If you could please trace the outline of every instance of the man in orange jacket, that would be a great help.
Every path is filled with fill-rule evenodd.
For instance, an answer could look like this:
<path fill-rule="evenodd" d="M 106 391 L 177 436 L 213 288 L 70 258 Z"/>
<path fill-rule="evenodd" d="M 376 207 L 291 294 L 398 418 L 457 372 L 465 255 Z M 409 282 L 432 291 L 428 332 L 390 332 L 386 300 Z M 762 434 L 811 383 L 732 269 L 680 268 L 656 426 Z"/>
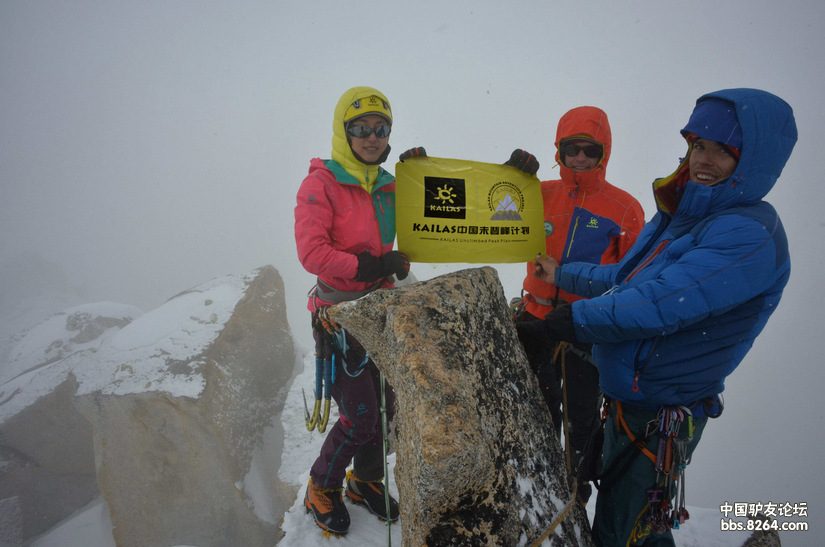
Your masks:
<path fill-rule="evenodd" d="M 644 223 L 644 215 L 641 205 L 629 194 L 606 181 L 605 173 L 611 150 L 612 138 L 607 116 L 600 108 L 583 106 L 569 111 L 559 120 L 555 143 L 561 180 L 541 181 L 547 256 L 561 257 L 562 262 L 588 262 L 596 264 L 617 263 L 634 243 Z M 562 375 L 566 380 L 568 429 L 565 433 L 570 442 L 572 460 L 575 468 L 598 418 L 600 390 L 598 372 L 592 360 L 590 346 L 585 344 L 567 345 L 564 356 L 565 370 L 561 371 L 560 358 L 554 359 L 556 347 L 539 347 L 528 343 L 526 349 L 531 365 L 536 371 L 558 433 L 562 422 Z M 541 320 L 559 304 L 582 299 L 532 275 L 535 265 L 530 261 L 523 284 L 522 301 L 517 313 L 518 321 Z M 591 491 L 588 483 L 579 486 L 579 498 L 586 503 Z"/>

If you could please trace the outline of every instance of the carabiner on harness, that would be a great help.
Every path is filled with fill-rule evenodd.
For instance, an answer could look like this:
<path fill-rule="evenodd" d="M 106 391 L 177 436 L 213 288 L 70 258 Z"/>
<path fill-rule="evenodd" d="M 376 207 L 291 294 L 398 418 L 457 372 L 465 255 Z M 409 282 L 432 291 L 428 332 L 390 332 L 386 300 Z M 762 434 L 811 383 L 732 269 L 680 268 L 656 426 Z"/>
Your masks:
<path fill-rule="evenodd" d="M 693 418 L 690 409 L 685 406 L 662 406 L 655 421 L 656 432 L 659 437 L 658 449 L 654 463 L 655 468 L 659 475 L 656 486 L 648 490 L 649 504 L 646 519 L 655 533 L 660 534 L 665 533 L 672 529 L 678 529 L 690 516 L 685 503 L 685 470 L 689 462 L 687 455 L 688 445 L 692 442 L 694 430 Z M 686 423 L 687 434 L 679 437 L 680 427 Z M 654 498 L 651 493 L 658 493 Z M 657 495 L 662 494 L 661 500 Z"/>

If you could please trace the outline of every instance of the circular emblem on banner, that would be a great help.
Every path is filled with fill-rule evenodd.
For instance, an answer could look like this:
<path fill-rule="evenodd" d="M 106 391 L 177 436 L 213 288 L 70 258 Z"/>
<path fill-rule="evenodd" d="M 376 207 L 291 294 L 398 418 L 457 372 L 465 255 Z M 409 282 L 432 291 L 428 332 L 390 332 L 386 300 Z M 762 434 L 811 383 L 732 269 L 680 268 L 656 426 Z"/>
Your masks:
<path fill-rule="evenodd" d="M 520 214 L 524 207 L 524 198 L 520 189 L 512 183 L 505 181 L 496 183 L 492 186 L 488 194 L 488 208 L 494 213 L 490 220 L 523 220 Z"/>
<path fill-rule="evenodd" d="M 545 237 L 548 237 L 552 235 L 554 231 L 554 224 L 550 221 L 545 221 L 544 224 Z"/>

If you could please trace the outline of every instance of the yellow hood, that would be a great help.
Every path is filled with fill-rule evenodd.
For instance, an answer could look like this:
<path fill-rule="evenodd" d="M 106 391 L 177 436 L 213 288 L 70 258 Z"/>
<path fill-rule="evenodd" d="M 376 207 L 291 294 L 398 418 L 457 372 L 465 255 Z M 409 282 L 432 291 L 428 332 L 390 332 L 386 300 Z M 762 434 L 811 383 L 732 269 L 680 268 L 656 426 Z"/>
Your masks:
<path fill-rule="evenodd" d="M 376 96 L 382 99 L 389 105 L 390 103 L 381 92 L 371 87 L 359 86 L 350 89 L 343 94 L 337 103 L 334 114 L 331 158 L 339 164 L 362 185 L 371 185 L 376 180 L 379 170 L 379 165 L 367 165 L 357 159 L 353 153 L 347 139 L 344 123 L 344 116 L 348 108 L 354 101 L 372 96 Z"/>

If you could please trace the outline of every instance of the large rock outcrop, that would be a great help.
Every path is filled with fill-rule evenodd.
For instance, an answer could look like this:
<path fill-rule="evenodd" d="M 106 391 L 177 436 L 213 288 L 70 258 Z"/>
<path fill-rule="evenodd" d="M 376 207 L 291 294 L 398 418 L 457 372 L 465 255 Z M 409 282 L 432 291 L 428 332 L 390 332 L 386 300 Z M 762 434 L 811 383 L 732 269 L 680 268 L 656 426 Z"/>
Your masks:
<path fill-rule="evenodd" d="M 271 265 L 246 275 L 218 278 L 178 295 L 156 310 L 121 323 L 93 314 L 94 305 L 62 317 L 65 336 L 37 353 L 44 362 L 10 363 L 16 375 L 0 386 L 0 443 L 9 463 L 0 479 L 0 497 L 11 500 L 10 514 L 20 516 L 24 538 L 38 534 L 101 494 L 109 509 L 117 546 L 192 545 L 202 547 L 234 545 L 271 546 L 277 541 L 277 518 L 291 500 L 274 473 L 264 473 L 270 483 L 248 485 L 253 456 L 283 404 L 296 359 L 286 315 L 283 281 Z M 267 501 L 280 507 L 257 508 L 250 490 L 284 493 L 285 498 Z M 24 338 L 17 345 L 35 346 Z"/>
<path fill-rule="evenodd" d="M 124 327 L 142 313 L 134 307 L 108 303 L 74 307 L 54 315 L 33 328 L 18 335 L 6 350 L 0 363 L 0 459 L 2 466 L 0 477 L 0 499 L 7 509 L 0 514 L 0 530 L 4 531 L 4 538 L 11 545 L 44 532 L 99 496 L 96 480 L 92 427 L 74 405 L 78 383 L 72 371 L 74 364 L 94 359 L 106 335 Z"/>
<path fill-rule="evenodd" d="M 362 342 L 397 394 L 397 452 L 396 475 L 400 498 L 403 544 L 408 545 L 531 545 L 567 507 L 571 499 L 562 450 L 552 428 L 550 416 L 518 340 L 496 271 L 488 267 L 461 271 L 398 289 L 378 291 L 359 300 L 330 308 L 330 316 Z M 562 546 L 591 545 L 587 516 L 579 504 L 574 504 L 545 544 Z"/>

